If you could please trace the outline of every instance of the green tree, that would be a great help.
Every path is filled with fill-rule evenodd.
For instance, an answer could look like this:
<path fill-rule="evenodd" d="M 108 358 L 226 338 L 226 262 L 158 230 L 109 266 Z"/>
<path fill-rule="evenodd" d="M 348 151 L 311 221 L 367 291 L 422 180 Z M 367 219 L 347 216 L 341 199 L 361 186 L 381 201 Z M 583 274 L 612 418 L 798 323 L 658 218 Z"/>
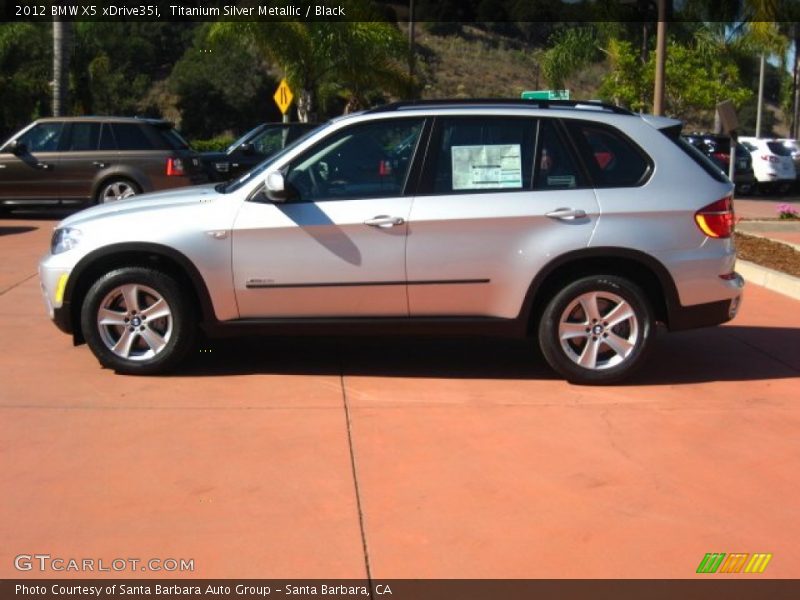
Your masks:
<path fill-rule="evenodd" d="M 224 51 L 210 47 L 206 40 L 210 23 L 198 27 L 193 44 L 175 65 L 169 77 L 167 85 L 168 89 L 175 97 L 176 106 L 181 115 L 180 128 L 188 138 L 208 138 L 227 131 L 240 132 L 250 128 L 260 122 L 280 119 L 280 114 L 271 98 L 277 82 L 261 68 L 260 62 L 249 49 L 232 39 Z"/>
<path fill-rule="evenodd" d="M 52 63 L 51 29 L 49 25 L 23 22 L 0 24 L 0 139 L 4 141 L 6 137 L 35 118 L 50 113 L 50 90 L 49 85 Z"/>
<path fill-rule="evenodd" d="M 564 28 L 555 32 L 549 41 L 550 46 L 542 55 L 541 62 L 542 72 L 548 85 L 552 88 L 562 89 L 567 78 L 597 59 L 599 55 L 597 32 L 592 26 Z"/>
<path fill-rule="evenodd" d="M 79 114 L 146 114 L 157 113 L 157 108 L 150 105 L 147 99 L 153 83 L 166 77 L 191 43 L 193 31 L 198 26 L 193 23 L 175 23 L 77 22 L 75 29 L 75 44 L 72 63 L 72 78 L 74 89 L 74 111 Z"/>
<path fill-rule="evenodd" d="M 216 22 L 210 30 L 210 40 L 218 43 L 238 38 L 246 41 L 266 59 L 276 64 L 285 75 L 296 96 L 298 116 L 301 121 L 315 120 L 318 105 L 334 95 L 345 95 L 348 107 L 362 105 L 371 92 L 377 89 L 389 94 L 402 94 L 407 92 L 411 84 L 405 72 L 407 45 L 397 27 L 386 22 L 370 21 L 369 6 L 362 0 L 350 0 L 345 3 L 348 17 L 361 20 L 348 21 Z"/>
<path fill-rule="evenodd" d="M 683 44 L 671 39 L 668 47 L 665 78 L 665 100 L 668 113 L 682 118 L 701 122 L 708 126 L 713 122 L 716 104 L 724 100 L 730 100 L 739 108 L 751 97 L 752 92 L 742 84 L 738 67 L 732 57 L 719 50 L 713 52 L 704 44 Z M 606 50 L 611 68 L 601 87 L 601 96 L 618 104 L 625 105 L 635 110 L 647 111 L 652 104 L 652 97 L 655 56 L 651 54 L 646 65 L 641 65 L 631 43 L 613 39 Z"/>

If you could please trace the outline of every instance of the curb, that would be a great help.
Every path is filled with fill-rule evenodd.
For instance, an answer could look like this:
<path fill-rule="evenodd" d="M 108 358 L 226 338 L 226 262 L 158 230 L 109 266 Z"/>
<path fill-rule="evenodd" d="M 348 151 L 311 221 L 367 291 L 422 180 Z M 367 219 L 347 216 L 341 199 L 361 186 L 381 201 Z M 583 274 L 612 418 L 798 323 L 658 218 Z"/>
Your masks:
<path fill-rule="evenodd" d="M 758 231 L 753 231 L 740 228 L 737 228 L 737 232 L 750 236 L 771 241 L 772 242 L 779 243 L 790 247 L 800 252 L 800 244 L 771 237 L 768 232 Z M 773 230 L 771 233 L 775 233 Z"/>
<path fill-rule="evenodd" d="M 791 276 L 750 262 L 737 259 L 736 264 L 736 271 L 745 278 L 746 282 L 752 283 L 797 300 L 800 300 L 800 278 Z"/>
<path fill-rule="evenodd" d="M 786 231 L 793 232 L 800 231 L 800 220 L 794 219 L 789 219 L 781 220 L 775 219 L 771 220 L 763 219 L 742 219 L 736 222 L 736 230 L 744 232 L 779 232 Z"/>

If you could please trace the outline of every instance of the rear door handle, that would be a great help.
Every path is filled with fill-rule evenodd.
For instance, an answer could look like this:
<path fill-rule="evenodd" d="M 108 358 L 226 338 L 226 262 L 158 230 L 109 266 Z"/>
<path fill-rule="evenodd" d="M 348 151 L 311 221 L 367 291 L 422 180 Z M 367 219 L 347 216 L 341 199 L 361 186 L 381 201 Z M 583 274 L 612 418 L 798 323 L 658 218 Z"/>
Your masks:
<path fill-rule="evenodd" d="M 585 211 L 581 209 L 577 209 L 562 207 L 546 213 L 545 216 L 552 218 L 563 220 L 572 220 L 586 217 L 587 216 Z"/>
<path fill-rule="evenodd" d="M 106 163 L 99 161 L 94 161 L 92 164 L 97 167 L 99 168 L 103 168 L 107 166 L 107 163 Z"/>
<path fill-rule="evenodd" d="M 364 224 L 372 227 L 389 228 L 405 223 L 405 220 L 401 217 L 395 217 L 387 215 L 380 215 L 364 221 Z"/>

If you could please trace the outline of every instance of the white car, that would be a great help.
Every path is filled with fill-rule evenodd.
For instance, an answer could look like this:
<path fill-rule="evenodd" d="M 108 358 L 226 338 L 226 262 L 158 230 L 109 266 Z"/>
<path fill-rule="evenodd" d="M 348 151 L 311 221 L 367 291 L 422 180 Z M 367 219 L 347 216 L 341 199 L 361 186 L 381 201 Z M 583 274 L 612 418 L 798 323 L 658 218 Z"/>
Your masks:
<path fill-rule="evenodd" d="M 789 150 L 793 159 L 798 176 L 800 177 L 800 142 L 796 139 L 781 138 L 779 140 L 783 146 Z"/>
<path fill-rule="evenodd" d="M 791 150 L 785 146 L 780 140 L 766 138 L 740 137 L 739 141 L 751 152 L 753 168 L 758 184 L 759 189 L 764 192 L 776 191 L 780 193 L 787 193 L 794 182 L 797 174 Z"/>

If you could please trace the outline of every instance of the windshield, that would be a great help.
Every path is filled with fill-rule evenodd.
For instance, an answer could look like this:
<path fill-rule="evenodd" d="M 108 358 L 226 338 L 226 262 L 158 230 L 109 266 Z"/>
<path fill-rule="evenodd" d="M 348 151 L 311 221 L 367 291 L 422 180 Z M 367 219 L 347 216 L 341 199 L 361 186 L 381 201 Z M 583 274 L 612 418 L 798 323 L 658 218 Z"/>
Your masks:
<path fill-rule="evenodd" d="M 285 154 L 304 141 L 311 135 L 323 130 L 328 127 L 334 121 L 330 121 L 305 133 L 289 144 L 284 148 L 257 165 L 252 169 L 233 181 L 221 185 L 216 188 L 220 193 L 230 193 L 239 189 L 254 178 L 265 171 L 268 167 L 284 156 Z"/>
<path fill-rule="evenodd" d="M 226 148 L 225 153 L 230 154 L 250 137 L 251 137 L 256 130 L 260 130 L 261 126 L 259 126 L 254 129 L 248 131 Z"/>

